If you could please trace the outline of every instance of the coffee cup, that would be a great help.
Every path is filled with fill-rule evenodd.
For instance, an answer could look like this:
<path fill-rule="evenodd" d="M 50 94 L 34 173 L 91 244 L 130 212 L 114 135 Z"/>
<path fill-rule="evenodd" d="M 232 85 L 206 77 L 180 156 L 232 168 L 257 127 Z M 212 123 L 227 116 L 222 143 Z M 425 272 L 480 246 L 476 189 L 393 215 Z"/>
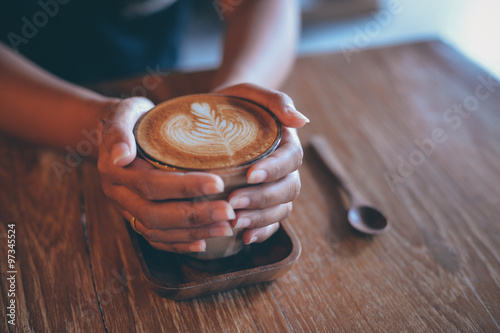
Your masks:
<path fill-rule="evenodd" d="M 224 181 L 225 189 L 223 193 L 211 196 L 201 196 L 191 199 L 197 202 L 205 200 L 227 200 L 228 195 L 236 189 L 247 186 L 246 175 L 249 168 L 255 163 L 270 155 L 277 147 L 281 139 L 282 129 L 278 120 L 269 110 L 248 100 L 230 96 L 213 94 L 198 94 L 178 97 L 159 104 L 140 118 L 134 129 L 139 154 L 158 169 L 180 172 L 201 171 L 219 175 Z M 242 237 L 243 229 L 233 229 L 233 236 L 218 237 L 206 239 L 206 252 L 187 254 L 192 258 L 203 261 L 207 261 L 236 256 L 245 246 Z"/>

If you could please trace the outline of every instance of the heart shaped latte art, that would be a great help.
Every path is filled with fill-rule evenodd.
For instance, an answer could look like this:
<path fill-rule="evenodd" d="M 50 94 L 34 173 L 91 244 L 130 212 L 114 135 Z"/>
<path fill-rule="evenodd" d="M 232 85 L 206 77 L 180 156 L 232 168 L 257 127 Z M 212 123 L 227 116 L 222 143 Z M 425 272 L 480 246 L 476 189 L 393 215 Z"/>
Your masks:
<path fill-rule="evenodd" d="M 208 103 L 193 103 L 191 106 L 191 111 L 189 115 L 180 114 L 170 117 L 162 126 L 163 139 L 183 152 L 199 155 L 211 155 L 218 154 L 222 155 L 233 156 L 236 151 L 252 143 L 256 138 L 258 134 L 258 127 L 255 122 L 248 119 L 250 114 L 229 105 L 217 105 L 216 110 L 212 109 Z"/>

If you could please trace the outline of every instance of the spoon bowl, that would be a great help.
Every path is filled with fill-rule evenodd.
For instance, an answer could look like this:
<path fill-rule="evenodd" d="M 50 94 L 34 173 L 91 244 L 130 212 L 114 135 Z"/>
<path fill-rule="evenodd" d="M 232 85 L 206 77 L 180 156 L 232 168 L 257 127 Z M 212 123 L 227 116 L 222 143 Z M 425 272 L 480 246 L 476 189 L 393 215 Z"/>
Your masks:
<path fill-rule="evenodd" d="M 341 187 L 346 191 L 349 197 L 350 205 L 348 213 L 348 221 L 352 227 L 361 232 L 370 235 L 379 234 L 387 230 L 389 226 L 389 222 L 379 209 L 367 202 L 354 185 L 350 182 L 347 174 L 337 158 L 325 137 L 321 135 L 315 135 L 311 137 L 310 142 L 312 147 L 329 171 L 331 175 L 337 178 Z"/>
<path fill-rule="evenodd" d="M 378 234 L 384 232 L 388 224 L 386 217 L 377 209 L 373 207 L 367 206 L 356 206 L 350 208 L 348 212 L 348 220 L 351 225 L 356 229 L 366 234 Z"/>

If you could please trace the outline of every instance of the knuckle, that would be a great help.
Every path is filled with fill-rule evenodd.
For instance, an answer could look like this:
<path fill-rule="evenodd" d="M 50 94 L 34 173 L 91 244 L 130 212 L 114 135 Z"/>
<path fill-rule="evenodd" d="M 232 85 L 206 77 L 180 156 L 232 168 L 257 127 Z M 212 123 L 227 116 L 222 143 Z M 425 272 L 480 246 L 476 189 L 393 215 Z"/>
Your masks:
<path fill-rule="evenodd" d="M 193 209 L 191 205 L 185 204 L 180 204 L 178 208 L 181 216 L 182 216 L 184 222 L 185 222 L 187 226 L 196 226 L 199 219 L 199 215 L 197 211 Z"/>
<path fill-rule="evenodd" d="M 296 179 L 292 182 L 292 201 L 296 199 L 297 199 L 298 195 L 299 196 L 301 188 L 301 181 L 299 176 L 297 175 Z"/>
<path fill-rule="evenodd" d="M 105 148 L 109 149 L 111 145 L 115 138 L 115 131 L 117 128 L 117 122 L 110 118 L 103 118 L 102 120 L 101 118 L 101 123 L 102 141 Z"/>
<path fill-rule="evenodd" d="M 259 198 L 258 202 L 260 207 L 267 207 L 270 203 L 272 199 L 272 195 L 271 191 L 267 190 L 266 190 L 264 191 L 263 191 Z"/>
<path fill-rule="evenodd" d="M 148 200 L 154 200 L 155 197 L 152 190 L 152 185 L 148 179 L 142 178 L 138 178 L 138 180 L 136 180 L 135 187 L 139 193 L 142 197 Z"/>
<path fill-rule="evenodd" d="M 149 230 L 145 235 L 146 238 L 151 242 L 156 242 L 154 243 L 160 242 L 160 239 L 159 234 L 157 230 L 153 229 L 154 230 Z"/>
<path fill-rule="evenodd" d="M 275 176 L 279 176 L 283 174 L 284 171 L 285 173 L 284 169 L 286 166 L 281 163 L 280 164 L 279 158 L 276 157 L 276 158 L 278 161 L 275 166 L 274 171 Z M 271 172 L 272 174 L 272 171 Z"/>
<path fill-rule="evenodd" d="M 199 217 L 201 214 L 201 212 L 206 212 L 210 210 L 214 207 L 211 201 L 205 196 L 201 196 L 194 199 L 193 200 L 192 206 L 195 211 L 196 211 L 196 215 Z"/>
<path fill-rule="evenodd" d="M 291 213 L 293 209 L 293 204 L 290 202 L 285 204 L 285 218 L 289 216 Z"/>
<path fill-rule="evenodd" d="M 188 230 L 188 236 L 189 240 L 198 240 L 203 239 L 205 238 L 202 231 L 196 228 L 192 228 Z"/>
<path fill-rule="evenodd" d="M 286 94 L 280 91 L 273 91 L 273 98 L 275 103 L 279 103 L 280 105 L 284 103 L 285 104 L 291 104 L 293 103 L 291 98 Z"/>
<path fill-rule="evenodd" d="M 188 184 L 184 183 L 179 189 L 179 193 L 181 197 L 186 198 L 188 198 L 194 196 L 202 195 L 204 194 L 200 191 L 199 190 L 199 194 L 194 195 L 193 193 L 195 193 L 197 192 L 192 189 L 194 188 L 189 187 Z"/>
<path fill-rule="evenodd" d="M 272 155 L 267 158 L 269 160 L 267 161 L 272 161 L 272 167 L 267 170 L 271 177 L 276 177 L 280 175 L 282 175 L 283 170 L 286 165 L 284 165 L 282 158 L 279 157 L 274 155 Z"/>
<path fill-rule="evenodd" d="M 296 147 L 296 153 L 295 151 L 296 161 L 295 160 L 297 167 L 300 167 L 303 163 L 304 154 L 302 146 L 300 146 L 300 145 Z"/>
<path fill-rule="evenodd" d="M 247 217 L 251 219 L 251 227 L 254 228 L 258 228 L 265 224 L 268 219 L 269 213 L 264 210 L 258 214 L 254 214 L 250 216 Z"/>

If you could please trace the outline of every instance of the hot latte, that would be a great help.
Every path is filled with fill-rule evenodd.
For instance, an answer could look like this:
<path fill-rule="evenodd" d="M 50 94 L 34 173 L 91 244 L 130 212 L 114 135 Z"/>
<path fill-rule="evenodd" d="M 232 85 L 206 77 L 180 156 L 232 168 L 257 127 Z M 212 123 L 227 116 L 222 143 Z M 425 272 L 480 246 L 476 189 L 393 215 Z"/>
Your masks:
<path fill-rule="evenodd" d="M 263 108 L 251 102 L 237 98 L 219 95 L 192 95 L 174 99 L 160 104 L 146 114 L 140 121 L 136 127 L 136 137 L 138 145 L 144 155 L 150 159 L 170 167 L 182 169 L 195 169 L 199 170 L 229 168 L 249 163 L 264 156 L 274 149 L 278 143 L 281 133 L 281 129 L 275 117 Z"/>
<path fill-rule="evenodd" d="M 275 116 L 262 107 L 242 99 L 221 95 L 201 94 L 181 97 L 170 100 L 158 105 L 143 116 L 135 126 L 135 136 L 141 155 L 156 167 L 169 170 L 192 171 L 190 170 L 206 171 L 220 175 L 225 183 L 225 192 L 205 198 L 208 200 L 225 200 L 234 189 L 248 185 L 246 181 L 246 173 L 253 163 L 271 154 L 276 148 L 281 138 L 282 132 L 281 126 Z M 234 257 L 244 246 L 242 238 L 243 229 L 234 229 L 232 237 L 219 237 L 206 239 L 206 252 L 189 254 L 185 260 L 190 258 L 189 265 L 202 269 L 211 269 L 218 266 L 212 259 Z"/>

